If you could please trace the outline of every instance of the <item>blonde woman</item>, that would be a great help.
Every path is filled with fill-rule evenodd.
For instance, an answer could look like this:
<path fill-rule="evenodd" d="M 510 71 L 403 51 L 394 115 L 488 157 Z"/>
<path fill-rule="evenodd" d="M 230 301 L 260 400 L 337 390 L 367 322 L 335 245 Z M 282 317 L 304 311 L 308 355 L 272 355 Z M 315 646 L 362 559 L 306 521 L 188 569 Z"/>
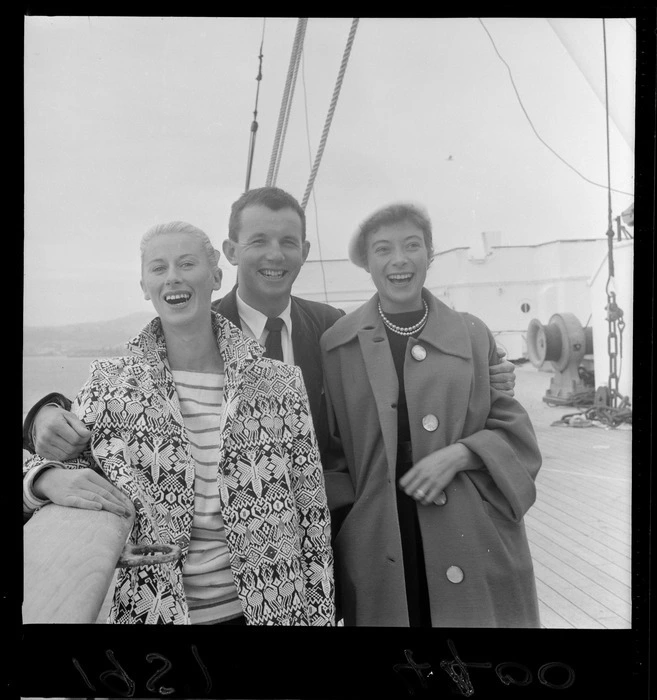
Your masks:
<path fill-rule="evenodd" d="M 79 458 L 66 462 L 51 462 L 34 454 L 25 464 L 24 509 L 27 515 L 48 501 L 74 507 L 103 508 L 121 513 L 136 508 L 136 520 L 130 539 L 141 544 L 172 544 L 180 547 L 181 557 L 174 565 L 144 566 L 120 571 L 108 622 L 137 623 L 284 625 L 332 625 L 335 621 L 330 523 L 320 460 L 303 381 L 298 367 L 262 357 L 264 348 L 211 309 L 211 294 L 222 285 L 217 253 L 204 232 L 186 222 L 174 222 L 150 228 L 141 241 L 141 288 L 158 315 L 130 344 L 132 355 L 94 361 L 89 378 L 75 400 L 72 410 L 91 433 L 91 444 Z"/>

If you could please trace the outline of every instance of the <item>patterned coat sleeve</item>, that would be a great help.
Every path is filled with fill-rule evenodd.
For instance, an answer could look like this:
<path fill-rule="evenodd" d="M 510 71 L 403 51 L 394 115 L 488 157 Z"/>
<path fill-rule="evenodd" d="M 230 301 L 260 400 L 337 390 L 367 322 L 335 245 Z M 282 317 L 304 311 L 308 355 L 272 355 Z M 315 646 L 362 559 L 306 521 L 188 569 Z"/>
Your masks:
<path fill-rule="evenodd" d="M 24 522 L 42 505 L 49 501 L 40 501 L 34 497 L 30 498 L 26 490 L 31 491 L 31 481 L 37 474 L 48 466 L 72 469 L 95 468 L 95 463 L 88 449 L 77 458 L 63 462 L 54 462 L 34 453 L 24 461 L 23 470 L 24 487 L 23 492 L 23 508 Z M 97 414 L 99 391 L 99 379 L 95 371 L 95 363 L 92 363 L 89 377 L 79 392 L 70 409 L 85 425 L 89 430 L 93 425 Z"/>
<path fill-rule="evenodd" d="M 293 417 L 293 439 L 290 477 L 298 511 L 299 533 L 306 586 L 309 622 L 312 626 L 330 626 L 335 624 L 335 598 L 333 568 L 333 554 L 330 542 L 330 516 L 328 508 L 321 461 L 304 383 L 299 370 L 296 366 L 298 392 L 289 396 L 288 415 Z"/>

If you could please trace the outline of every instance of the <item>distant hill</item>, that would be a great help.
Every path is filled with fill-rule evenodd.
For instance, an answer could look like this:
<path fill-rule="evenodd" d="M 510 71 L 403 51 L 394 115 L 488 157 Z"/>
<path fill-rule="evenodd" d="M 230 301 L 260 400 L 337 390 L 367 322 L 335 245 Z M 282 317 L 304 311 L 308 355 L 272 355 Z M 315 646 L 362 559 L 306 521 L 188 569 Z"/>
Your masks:
<path fill-rule="evenodd" d="M 24 327 L 24 344 L 23 354 L 27 356 L 44 355 L 86 356 L 90 357 L 123 354 L 125 350 L 125 343 L 137 334 L 156 314 L 152 312 L 138 312 L 114 320 L 47 327 Z"/>

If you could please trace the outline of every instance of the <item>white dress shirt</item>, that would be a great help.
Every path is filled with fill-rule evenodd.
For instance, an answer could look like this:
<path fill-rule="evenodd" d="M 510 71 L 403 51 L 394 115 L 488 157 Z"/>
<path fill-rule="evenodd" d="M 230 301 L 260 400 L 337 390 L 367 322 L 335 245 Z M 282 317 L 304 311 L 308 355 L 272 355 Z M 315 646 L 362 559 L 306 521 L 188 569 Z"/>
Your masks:
<path fill-rule="evenodd" d="M 265 328 L 267 316 L 244 302 L 240 296 L 238 287 L 236 297 L 237 310 L 240 318 L 243 332 L 248 336 L 256 340 L 264 346 L 269 333 Z M 291 298 L 285 309 L 277 316 L 283 320 L 284 324 L 281 330 L 281 342 L 284 362 L 290 364 L 294 364 L 294 357 L 291 334 L 292 327 L 291 314 Z"/>

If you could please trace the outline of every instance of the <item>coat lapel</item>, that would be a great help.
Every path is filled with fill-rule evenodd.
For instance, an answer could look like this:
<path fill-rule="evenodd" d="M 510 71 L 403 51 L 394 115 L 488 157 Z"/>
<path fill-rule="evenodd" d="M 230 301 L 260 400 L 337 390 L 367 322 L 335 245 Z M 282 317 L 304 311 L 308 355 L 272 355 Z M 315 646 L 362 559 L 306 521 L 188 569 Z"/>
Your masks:
<path fill-rule="evenodd" d="M 163 418 L 168 412 L 179 425 L 185 425 L 168 361 L 165 341 L 160 318 L 156 317 L 132 340 L 128 344 L 128 348 L 133 352 L 142 354 L 152 373 L 153 381 L 159 397 Z"/>
<path fill-rule="evenodd" d="M 318 329 L 308 315 L 292 296 L 291 310 L 292 328 L 292 341 L 294 356 L 294 363 L 301 369 L 310 402 L 318 405 L 311 405 L 313 417 L 317 414 L 319 400 L 322 392 L 323 376 L 321 361 L 321 354 Z"/>
<path fill-rule="evenodd" d="M 376 297 L 367 303 L 363 311 L 363 321 L 357 333 L 366 369 L 367 375 L 376 403 L 391 478 L 395 478 L 397 443 L 397 406 L 399 395 L 399 384 L 390 348 L 383 324 L 376 310 Z"/>
<path fill-rule="evenodd" d="M 443 354 L 456 356 L 468 360 L 472 360 L 472 350 L 470 344 L 470 337 L 463 314 L 452 309 L 426 291 L 423 296 L 429 307 L 429 314 L 427 322 L 420 335 L 419 339 L 432 345 Z"/>
<path fill-rule="evenodd" d="M 241 324 L 237 307 L 236 297 L 237 285 L 234 285 L 230 292 L 224 297 L 212 303 L 212 310 L 219 313 L 236 326 L 241 329 Z"/>

